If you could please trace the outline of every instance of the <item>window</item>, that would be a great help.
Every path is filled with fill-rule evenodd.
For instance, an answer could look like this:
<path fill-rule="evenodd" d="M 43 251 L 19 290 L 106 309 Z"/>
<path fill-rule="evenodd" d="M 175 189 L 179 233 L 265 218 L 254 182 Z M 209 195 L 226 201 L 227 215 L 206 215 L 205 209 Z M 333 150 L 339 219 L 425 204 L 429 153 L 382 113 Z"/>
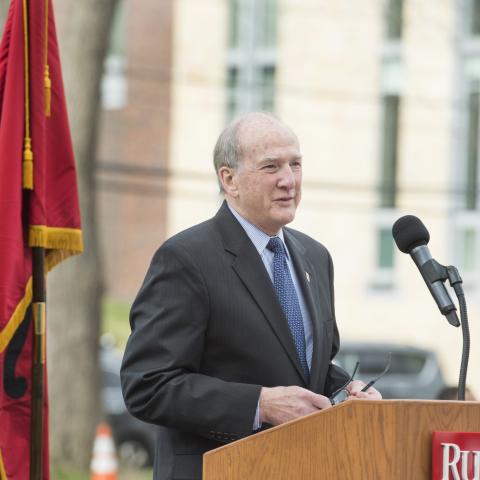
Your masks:
<path fill-rule="evenodd" d="M 121 109 L 126 105 L 127 99 L 127 82 L 125 74 L 126 65 L 125 56 L 125 2 L 121 1 L 116 10 L 112 25 L 106 58 L 104 65 L 104 72 L 101 85 L 102 105 L 104 109 L 112 110 Z"/>
<path fill-rule="evenodd" d="M 456 124 L 459 128 L 455 130 L 456 154 L 453 159 L 455 175 L 452 180 L 451 210 L 452 234 L 451 251 L 455 263 L 459 268 L 466 288 L 479 288 L 480 254 L 480 143 L 479 139 L 480 131 L 480 0 L 467 0 L 459 3 L 460 12 L 463 16 L 463 21 L 458 23 L 460 41 L 458 45 L 457 53 L 459 66 L 459 78 L 456 95 L 459 107 Z"/>
<path fill-rule="evenodd" d="M 275 69 L 273 66 L 267 66 L 262 68 L 261 76 L 262 82 L 260 92 L 260 97 L 258 103 L 261 110 L 273 111 L 274 107 L 274 91 Z"/>
<path fill-rule="evenodd" d="M 264 0 L 262 1 L 258 1 L 258 15 L 260 18 L 260 22 L 261 26 L 258 30 L 258 44 L 267 48 L 275 48 L 276 44 L 277 16 L 277 0 Z"/>
<path fill-rule="evenodd" d="M 239 28 L 240 8 L 240 4 L 242 0 L 230 0 L 229 15 L 229 44 L 230 48 L 235 48 L 239 46 L 240 42 Z"/>
<path fill-rule="evenodd" d="M 463 269 L 467 272 L 473 272 L 477 266 L 476 263 L 475 252 L 477 248 L 476 245 L 477 241 L 477 232 L 472 228 L 465 228 L 462 233 L 462 242 L 463 244 L 461 250 L 463 254 L 462 263 Z"/>
<path fill-rule="evenodd" d="M 471 0 L 471 15 L 469 15 L 470 23 L 469 30 L 471 35 L 475 36 L 480 35 L 480 0 Z"/>
<path fill-rule="evenodd" d="M 385 11 L 385 37 L 389 40 L 401 39 L 402 34 L 402 30 L 403 24 L 402 20 L 403 0 L 386 0 Z"/>
<path fill-rule="evenodd" d="M 378 199 L 375 223 L 375 231 L 376 249 L 374 260 L 376 269 L 375 274 L 370 286 L 376 290 L 392 290 L 394 286 L 393 275 L 395 247 L 391 232 L 391 228 L 396 216 L 395 210 L 397 206 L 397 181 L 400 123 L 401 94 L 404 81 L 404 64 L 402 60 L 402 20 L 403 0 L 384 0 L 384 28 L 385 34 L 382 48 L 381 67 L 380 123 L 379 136 L 380 149 L 378 173 Z"/>
<path fill-rule="evenodd" d="M 230 112 L 229 117 L 233 117 L 234 113 L 237 109 L 237 105 L 240 103 L 239 94 L 239 75 L 238 68 L 234 67 L 230 67 L 228 71 L 227 88 L 227 112 Z"/>
<path fill-rule="evenodd" d="M 397 167 L 398 141 L 399 115 L 399 105 L 400 101 L 398 95 L 385 95 L 382 100 L 383 115 L 382 130 L 381 170 L 380 187 L 380 208 L 392 208 L 396 206 L 396 189 Z"/>
<path fill-rule="evenodd" d="M 380 209 L 377 215 L 377 255 L 376 266 L 379 271 L 387 271 L 392 269 L 394 265 L 394 244 L 391 232 L 391 226 L 393 222 L 394 212 L 397 201 L 397 174 L 398 152 L 399 124 L 399 113 L 400 99 L 398 95 L 392 95 L 388 94 L 383 96 L 382 101 L 382 107 L 383 113 L 382 118 L 381 159 L 379 190 L 379 205 Z M 390 279 L 387 283 L 391 283 Z"/>
<path fill-rule="evenodd" d="M 394 250 L 393 239 L 391 231 L 391 228 L 380 228 L 378 231 L 378 246 L 377 250 L 378 254 L 377 263 L 378 268 L 383 269 L 389 269 L 393 268 L 393 258 Z"/>
<path fill-rule="evenodd" d="M 277 0 L 230 0 L 230 25 L 227 82 L 227 114 L 228 120 L 245 111 L 257 109 L 270 111 L 274 110 L 275 88 L 275 58 L 277 11 Z"/>
<path fill-rule="evenodd" d="M 472 86 L 473 87 L 468 96 L 468 131 L 465 175 L 465 186 L 464 207 L 468 210 L 475 210 L 478 205 L 478 182 L 479 144 L 479 102 L 480 98 L 479 87 L 479 82 L 475 81 Z"/>
<path fill-rule="evenodd" d="M 455 220 L 456 234 L 455 243 L 456 263 L 464 280 L 464 284 L 469 287 L 473 287 L 478 280 L 476 272 L 478 272 L 479 267 L 480 237 L 480 223 L 477 212 L 458 211 Z"/>
<path fill-rule="evenodd" d="M 480 76 L 472 67 L 475 63 L 475 59 L 471 58 L 465 62 L 466 77 L 465 82 L 465 108 L 464 112 L 465 126 L 461 151 L 459 194 L 456 195 L 458 199 L 455 203 L 456 209 L 454 217 L 455 233 L 454 241 L 456 261 L 464 280 L 465 286 L 474 287 L 478 280 L 480 248 L 479 188 L 480 178 L 480 144 L 479 140 L 480 128 Z"/>

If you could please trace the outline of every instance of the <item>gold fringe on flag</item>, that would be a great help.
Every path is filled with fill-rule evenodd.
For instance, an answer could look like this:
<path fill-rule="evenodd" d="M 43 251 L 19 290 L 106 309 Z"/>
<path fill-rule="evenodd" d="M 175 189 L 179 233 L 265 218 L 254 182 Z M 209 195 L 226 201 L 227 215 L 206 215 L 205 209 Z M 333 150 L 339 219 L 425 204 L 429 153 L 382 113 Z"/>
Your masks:
<path fill-rule="evenodd" d="M 79 253 L 83 252 L 83 246 L 82 233 L 80 229 L 61 227 L 48 227 L 44 225 L 31 225 L 29 229 L 28 243 L 30 247 L 42 247 L 46 249 L 61 249 Z"/>
<path fill-rule="evenodd" d="M 8 480 L 6 474 L 5 468 L 4 466 L 2 457 L 1 450 L 0 451 L 0 480 Z"/>

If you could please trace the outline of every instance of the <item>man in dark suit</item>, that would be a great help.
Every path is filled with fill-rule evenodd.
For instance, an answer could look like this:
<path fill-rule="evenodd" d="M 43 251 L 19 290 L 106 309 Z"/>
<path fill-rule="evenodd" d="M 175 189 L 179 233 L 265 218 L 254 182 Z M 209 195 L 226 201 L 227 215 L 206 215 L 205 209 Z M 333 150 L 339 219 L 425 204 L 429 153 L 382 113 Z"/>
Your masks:
<path fill-rule="evenodd" d="M 214 218 L 178 234 L 166 241 L 156 253 L 131 311 L 131 334 L 125 352 L 121 375 L 125 401 L 131 413 L 141 419 L 158 425 L 155 479 L 201 479 L 201 457 L 205 451 L 252 434 L 257 430 L 282 423 L 331 406 L 329 396 L 348 381 L 348 375 L 331 362 L 339 347 L 339 337 L 334 313 L 333 268 L 331 258 L 324 246 L 307 236 L 284 226 L 293 220 L 301 194 L 302 159 L 297 138 L 289 128 L 269 113 L 249 113 L 231 124 L 220 135 L 214 154 L 215 168 L 226 200 Z M 346 386 L 350 394 L 358 397 L 381 398 L 375 388 L 361 393 L 362 383 L 355 381 Z"/>

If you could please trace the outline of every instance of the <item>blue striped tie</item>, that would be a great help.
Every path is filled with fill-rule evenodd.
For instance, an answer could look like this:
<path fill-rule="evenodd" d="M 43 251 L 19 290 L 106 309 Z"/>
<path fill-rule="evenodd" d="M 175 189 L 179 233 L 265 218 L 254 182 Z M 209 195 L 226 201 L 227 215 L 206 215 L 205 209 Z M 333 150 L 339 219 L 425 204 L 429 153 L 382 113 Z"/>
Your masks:
<path fill-rule="evenodd" d="M 304 326 L 298 296 L 288 267 L 286 253 L 282 240 L 278 237 L 271 237 L 266 247 L 274 253 L 273 264 L 273 284 L 277 295 L 288 323 L 302 367 L 309 380 L 309 370 L 306 358 L 306 347 Z"/>

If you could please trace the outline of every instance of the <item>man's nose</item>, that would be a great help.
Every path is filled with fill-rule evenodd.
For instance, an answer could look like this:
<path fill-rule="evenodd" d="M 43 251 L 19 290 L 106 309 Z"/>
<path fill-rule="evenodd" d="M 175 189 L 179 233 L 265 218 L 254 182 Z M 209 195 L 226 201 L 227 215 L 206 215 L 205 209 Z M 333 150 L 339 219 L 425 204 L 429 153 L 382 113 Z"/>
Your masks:
<path fill-rule="evenodd" d="M 280 171 L 280 176 L 278 181 L 277 184 L 279 188 L 283 188 L 290 189 L 294 188 L 295 184 L 295 178 L 294 173 L 291 168 L 290 165 L 285 165 Z"/>

